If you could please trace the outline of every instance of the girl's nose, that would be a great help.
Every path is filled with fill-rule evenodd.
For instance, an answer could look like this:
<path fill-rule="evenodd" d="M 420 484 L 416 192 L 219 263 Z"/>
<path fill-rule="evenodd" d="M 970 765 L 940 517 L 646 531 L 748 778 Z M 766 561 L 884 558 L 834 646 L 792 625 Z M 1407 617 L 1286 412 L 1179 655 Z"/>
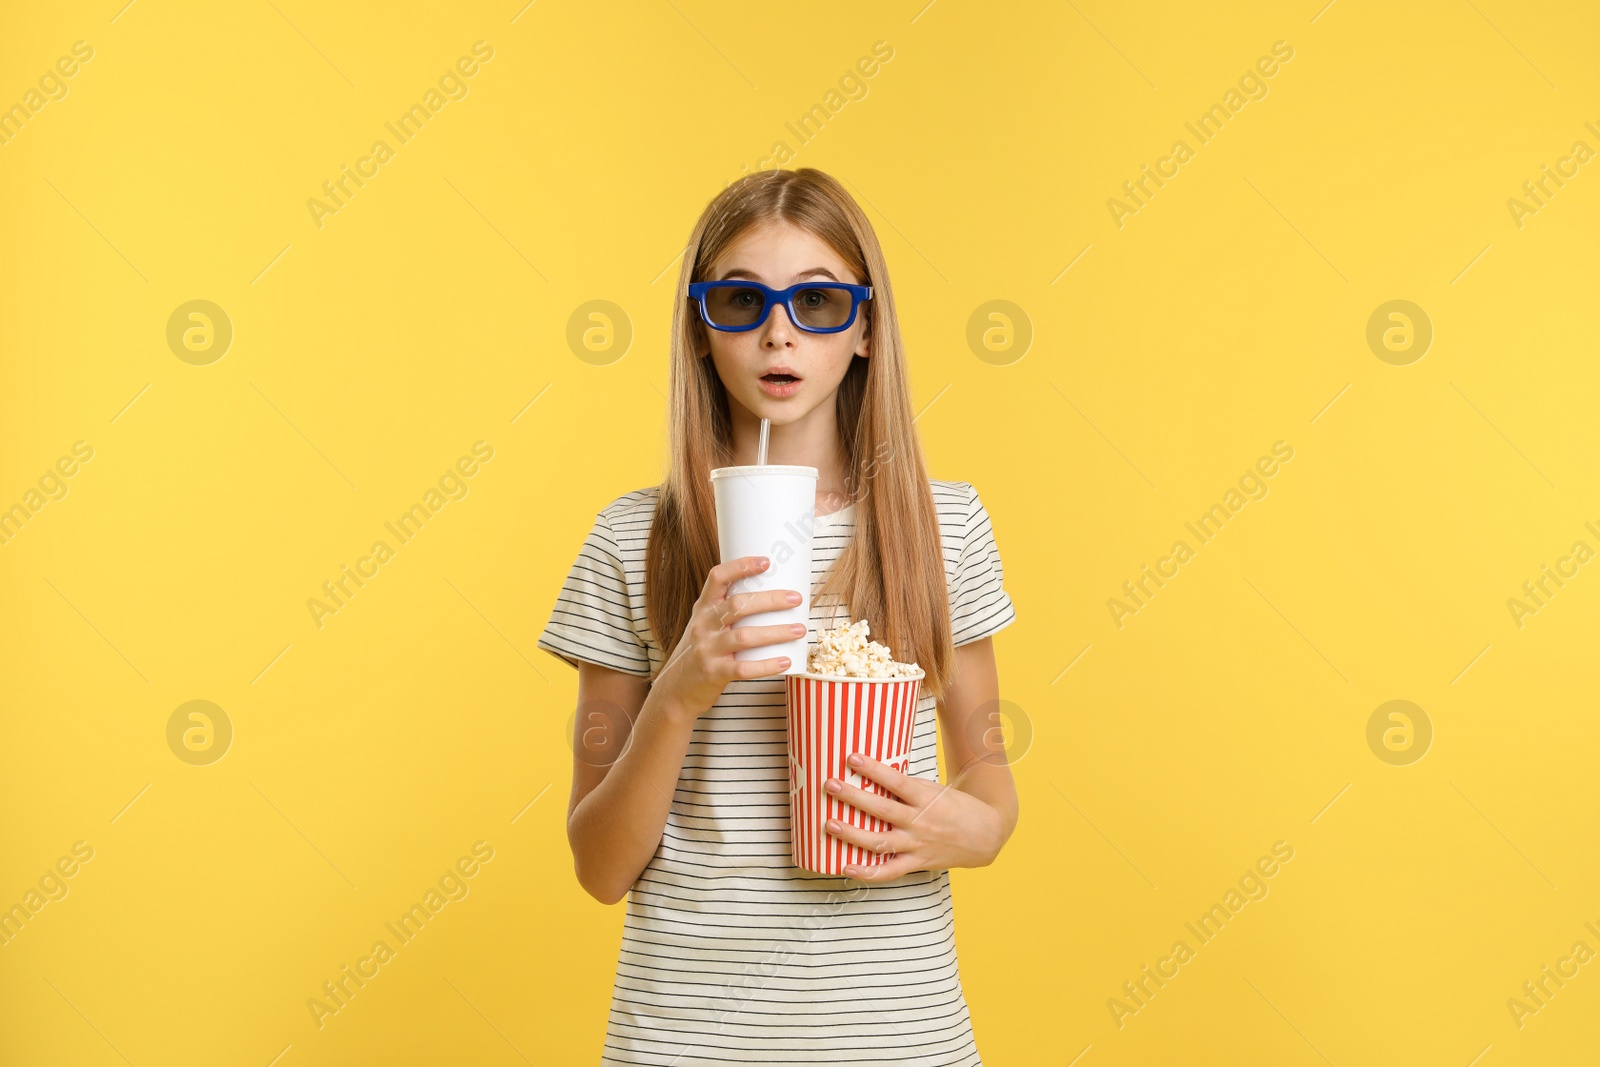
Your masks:
<path fill-rule="evenodd" d="M 778 345 L 791 343 L 799 331 L 790 317 L 787 304 L 776 304 L 769 312 L 766 322 L 763 327 L 763 340 Z"/>

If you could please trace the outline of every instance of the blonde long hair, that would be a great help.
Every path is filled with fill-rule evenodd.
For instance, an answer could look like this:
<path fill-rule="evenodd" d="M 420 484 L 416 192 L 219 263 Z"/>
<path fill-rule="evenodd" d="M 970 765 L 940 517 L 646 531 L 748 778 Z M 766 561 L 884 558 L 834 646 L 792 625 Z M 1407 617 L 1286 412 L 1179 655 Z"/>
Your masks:
<path fill-rule="evenodd" d="M 707 205 L 689 240 L 677 286 L 670 355 L 668 459 L 647 546 L 647 619 L 658 644 L 669 659 L 685 628 L 708 572 L 720 561 L 710 470 L 733 463 L 728 395 L 708 354 L 697 353 L 696 319 L 687 291 L 751 225 L 777 220 L 807 230 L 837 253 L 874 293 L 863 306 L 871 343 L 870 358 L 855 356 L 836 394 L 836 414 L 846 466 L 847 494 L 857 506 L 856 531 L 812 598 L 843 592 L 852 619 L 867 618 L 872 637 L 889 646 L 898 661 L 915 661 L 926 671 L 923 692 L 942 697 L 951 679 L 954 657 L 944 561 L 937 514 L 915 430 L 906 368 L 887 266 L 871 223 L 839 181 L 813 168 L 756 172 L 733 182 Z"/>

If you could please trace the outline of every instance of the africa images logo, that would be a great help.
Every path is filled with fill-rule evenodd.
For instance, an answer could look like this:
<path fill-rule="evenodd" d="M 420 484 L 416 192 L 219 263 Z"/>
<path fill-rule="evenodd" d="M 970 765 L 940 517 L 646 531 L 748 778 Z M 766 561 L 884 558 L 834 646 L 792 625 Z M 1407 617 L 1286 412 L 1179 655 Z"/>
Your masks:
<path fill-rule="evenodd" d="M 400 147 L 411 142 L 449 102 L 464 100 L 471 91 L 467 81 L 494 57 L 494 48 L 481 39 L 472 45 L 471 56 L 463 55 L 437 79 L 437 88 L 430 86 L 422 96 L 421 102 L 415 102 L 392 122 L 383 124 Z M 377 139 L 371 146 L 369 153 L 356 159 L 354 169 L 348 164 L 341 164 L 339 176 L 322 183 L 323 200 L 315 196 L 307 199 L 307 206 L 316 229 L 322 230 L 326 216 L 337 215 L 367 182 L 378 177 L 382 166 L 396 156 L 397 148 L 384 139 Z"/>

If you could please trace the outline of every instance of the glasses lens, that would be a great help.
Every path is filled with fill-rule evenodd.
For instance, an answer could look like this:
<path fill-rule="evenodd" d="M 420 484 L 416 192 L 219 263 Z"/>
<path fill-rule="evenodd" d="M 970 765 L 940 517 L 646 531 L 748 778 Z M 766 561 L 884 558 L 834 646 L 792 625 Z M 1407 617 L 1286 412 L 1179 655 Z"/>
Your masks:
<path fill-rule="evenodd" d="M 719 326 L 747 326 L 757 321 L 764 305 L 764 295 L 759 289 L 727 286 L 710 288 L 705 295 L 705 306 L 711 322 Z"/>
<path fill-rule="evenodd" d="M 793 303 L 801 326 L 831 328 L 843 326 L 849 319 L 852 307 L 852 296 L 845 290 L 819 287 L 803 289 L 795 294 Z"/>

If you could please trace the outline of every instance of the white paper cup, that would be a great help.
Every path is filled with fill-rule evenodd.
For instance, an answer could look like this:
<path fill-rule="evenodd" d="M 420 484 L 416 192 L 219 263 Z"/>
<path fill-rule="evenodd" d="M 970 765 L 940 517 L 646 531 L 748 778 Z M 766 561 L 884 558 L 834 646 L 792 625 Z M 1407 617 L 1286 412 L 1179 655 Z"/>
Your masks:
<path fill-rule="evenodd" d="M 846 758 L 859 752 L 908 774 L 920 685 L 926 673 L 921 671 L 915 677 L 888 679 L 847 678 L 802 672 L 786 678 L 791 822 L 791 853 L 793 865 L 816 873 L 840 875 L 846 865 L 877 866 L 892 858 L 896 853 L 876 853 L 832 835 L 824 828 L 830 818 L 873 833 L 886 833 L 896 828 L 892 824 L 869 814 L 826 791 L 825 784 L 830 777 L 887 796 L 887 790 L 847 766 Z"/>
<path fill-rule="evenodd" d="M 735 650 L 734 659 L 744 661 L 787 656 L 792 662 L 783 674 L 803 672 L 808 648 L 817 467 L 789 465 L 754 465 L 718 468 L 711 471 L 722 563 L 747 555 L 767 556 L 771 562 L 766 571 L 733 582 L 732 593 L 790 589 L 800 592 L 801 602 L 793 607 L 744 616 L 733 623 L 733 627 L 802 623 L 808 626 L 807 634 L 789 641 Z"/>

